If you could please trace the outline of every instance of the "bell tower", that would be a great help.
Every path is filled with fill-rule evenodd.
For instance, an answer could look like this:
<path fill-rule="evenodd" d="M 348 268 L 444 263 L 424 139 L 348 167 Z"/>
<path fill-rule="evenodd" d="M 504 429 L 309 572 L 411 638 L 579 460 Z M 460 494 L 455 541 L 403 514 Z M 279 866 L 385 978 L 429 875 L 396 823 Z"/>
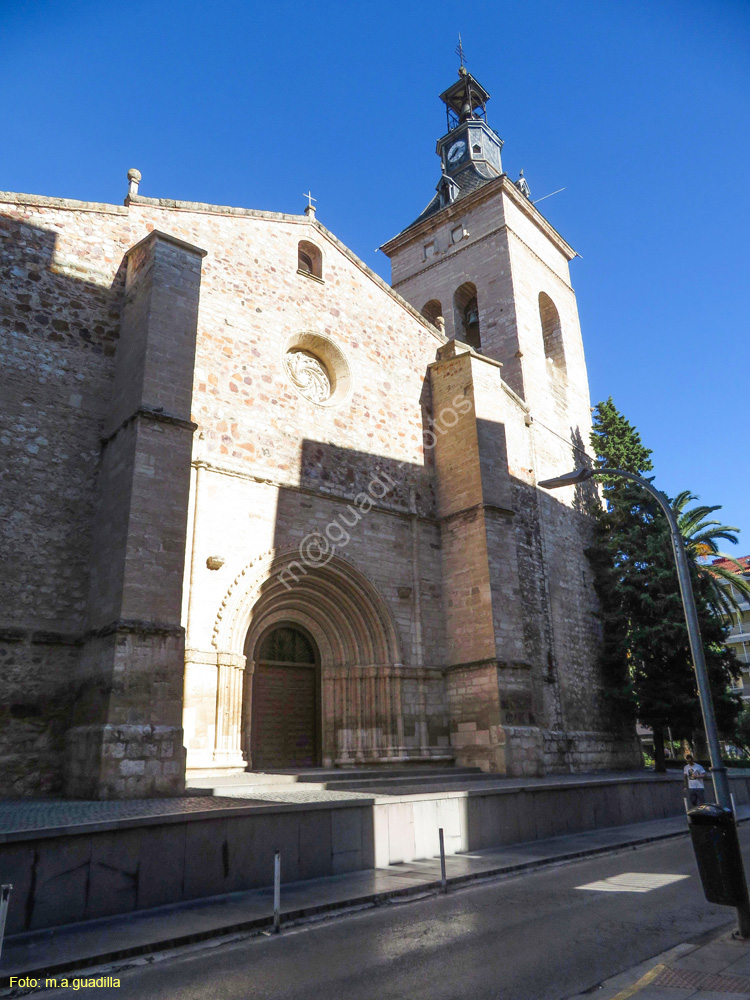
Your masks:
<path fill-rule="evenodd" d="M 380 248 L 391 260 L 393 289 L 452 338 L 502 365 L 502 380 L 551 427 L 568 438 L 570 426 L 588 427 L 590 422 L 588 385 L 575 296 L 570 280 L 569 263 L 577 254 L 534 205 L 526 178 L 513 182 L 501 168 L 503 141 L 487 122 L 488 92 L 467 70 L 462 61 L 457 80 L 440 95 L 446 110 L 447 132 L 438 139 L 436 148 L 442 171 L 432 201 L 410 225 Z"/>
<path fill-rule="evenodd" d="M 433 198 L 421 215 L 380 249 L 392 260 L 392 287 L 447 337 L 428 369 L 433 425 L 442 428 L 434 447 L 437 516 L 441 527 L 441 568 L 445 621 L 445 673 L 451 744 L 460 764 L 478 764 L 487 770 L 522 775 L 568 767 L 568 752 L 586 729 L 603 767 L 614 752 L 598 707 L 597 641 L 591 611 L 595 606 L 583 552 L 590 543 L 590 524 L 578 495 L 548 497 L 535 485 L 560 469 L 586 463 L 591 427 L 588 382 L 569 263 L 577 254 L 534 205 L 526 178 L 513 182 L 502 170 L 502 140 L 487 122 L 488 93 L 461 61 L 457 81 L 440 95 L 447 113 L 447 131 L 436 143 L 442 173 Z"/>

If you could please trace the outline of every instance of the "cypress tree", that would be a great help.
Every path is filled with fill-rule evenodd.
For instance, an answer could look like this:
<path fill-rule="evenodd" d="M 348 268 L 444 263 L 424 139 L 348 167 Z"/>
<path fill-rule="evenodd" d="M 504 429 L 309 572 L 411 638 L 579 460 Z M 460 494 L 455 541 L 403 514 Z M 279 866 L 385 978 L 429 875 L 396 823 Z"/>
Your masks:
<path fill-rule="evenodd" d="M 604 477 L 605 509 L 598 511 L 597 544 L 589 554 L 594 566 L 603 632 L 602 663 L 614 709 L 621 718 L 632 721 L 636 718 L 653 730 L 657 770 L 665 770 L 664 729 L 669 726 L 673 736 L 689 738 L 702 727 L 699 703 L 668 523 L 656 501 L 639 486 L 617 477 Z M 692 575 L 707 666 L 719 728 L 731 733 L 738 708 L 738 699 L 727 691 L 733 671 L 736 675 L 735 655 L 722 643 L 728 629 L 710 602 L 709 583 L 693 563 Z M 651 451 L 644 446 L 637 431 L 616 408 L 611 398 L 595 407 L 592 442 L 597 455 L 597 466 L 619 468 L 643 476 L 652 470 Z"/>

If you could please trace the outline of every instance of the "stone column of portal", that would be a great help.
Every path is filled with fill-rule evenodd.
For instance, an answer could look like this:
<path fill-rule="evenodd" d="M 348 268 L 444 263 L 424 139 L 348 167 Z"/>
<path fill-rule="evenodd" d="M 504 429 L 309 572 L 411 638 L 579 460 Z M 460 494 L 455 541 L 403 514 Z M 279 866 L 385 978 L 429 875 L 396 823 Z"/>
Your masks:
<path fill-rule="evenodd" d="M 382 668 L 381 693 L 381 714 L 383 719 L 384 737 L 384 756 L 389 759 L 395 757 L 396 731 L 396 726 L 391 696 L 392 677 L 393 671 L 392 666 L 387 665 Z"/>
<path fill-rule="evenodd" d="M 89 609 L 89 629 L 78 672 L 73 724 L 67 735 L 65 779 L 67 795 L 82 798 L 122 798 L 180 794 L 184 788 L 182 709 L 185 642 L 180 618 L 185 556 L 193 424 L 190 420 L 202 250 L 155 230 L 127 254 L 127 276 L 110 411 L 104 430 L 93 538 Z"/>
<path fill-rule="evenodd" d="M 350 678 L 350 669 L 344 665 L 337 669 L 335 681 L 338 692 L 338 703 L 340 707 L 340 719 L 336 734 L 335 765 L 348 764 L 352 758 L 352 743 L 351 739 L 352 715 L 350 700 L 352 696 L 352 686 Z"/>
<path fill-rule="evenodd" d="M 469 352 L 454 340 L 439 350 L 439 360 L 430 367 L 436 430 L 435 451 L 438 509 L 440 519 L 447 657 L 446 684 L 451 743 L 461 764 L 479 765 L 487 771 L 504 773 L 516 765 L 504 726 L 504 712 L 510 708 L 514 720 L 524 705 L 531 718 L 531 672 L 525 651 L 510 478 L 508 474 L 500 364 Z"/>
<path fill-rule="evenodd" d="M 331 668 L 324 665 L 321 669 L 321 688 L 322 694 L 321 698 L 322 734 L 322 743 L 321 754 L 323 767 L 334 767 L 335 751 L 335 733 L 337 725 L 336 691 L 334 675 Z"/>
<path fill-rule="evenodd" d="M 218 673 L 216 709 L 216 738 L 213 756 L 213 766 L 217 767 L 245 769 L 246 764 L 241 745 L 242 707 L 244 682 L 245 656 L 233 653 L 217 653 Z"/>

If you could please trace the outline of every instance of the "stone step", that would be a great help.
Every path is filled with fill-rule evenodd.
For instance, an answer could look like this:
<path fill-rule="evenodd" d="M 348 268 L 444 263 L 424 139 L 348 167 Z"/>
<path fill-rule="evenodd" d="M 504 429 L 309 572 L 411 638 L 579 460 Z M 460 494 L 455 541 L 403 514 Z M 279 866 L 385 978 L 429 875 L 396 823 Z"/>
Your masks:
<path fill-rule="evenodd" d="M 435 775 L 383 777 L 346 781 L 328 782 L 326 787 L 347 791 L 376 791 L 416 787 L 420 789 L 434 788 L 439 789 L 458 790 L 468 784 L 496 783 L 503 780 L 503 775 L 491 774 L 481 772 L 458 775 Z"/>
<path fill-rule="evenodd" d="M 460 787 L 466 782 L 472 782 L 494 777 L 484 773 L 477 767 L 418 766 L 389 768 L 311 769 L 295 771 L 243 772 L 219 776 L 191 775 L 185 783 L 191 794 L 222 796 L 245 796 L 270 790 L 289 791 L 295 788 L 311 791 L 377 791 L 387 788 L 397 790 L 401 787 Z"/>
<path fill-rule="evenodd" d="M 229 775 L 190 775 L 186 780 L 186 787 L 201 787 L 212 786 L 216 787 L 252 784 L 256 786 L 265 785 L 278 785 L 291 786 L 297 783 L 297 775 L 289 773 L 240 772 Z"/>
<path fill-rule="evenodd" d="M 465 775 L 484 774 L 479 767 L 458 767 L 418 766 L 391 767 L 349 768 L 331 770 L 313 769 L 297 773 L 297 780 L 302 783 L 307 782 L 324 782 L 338 786 L 341 782 L 406 778 L 421 781 L 423 777 L 461 777 Z"/>

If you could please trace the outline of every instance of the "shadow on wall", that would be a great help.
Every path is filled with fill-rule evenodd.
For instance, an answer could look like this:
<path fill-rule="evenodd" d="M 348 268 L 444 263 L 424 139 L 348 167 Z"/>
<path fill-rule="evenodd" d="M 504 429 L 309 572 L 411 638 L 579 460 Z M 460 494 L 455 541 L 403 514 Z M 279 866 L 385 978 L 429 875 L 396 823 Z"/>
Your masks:
<path fill-rule="evenodd" d="M 441 595 L 436 561 L 440 542 L 435 524 L 417 524 L 417 516 L 434 519 L 433 475 L 427 466 L 306 439 L 301 444 L 299 490 L 281 490 L 278 497 L 274 539 L 275 552 L 288 554 L 274 566 L 255 603 L 244 650 L 252 668 L 246 670 L 243 721 L 243 747 L 246 754 L 253 746 L 253 766 L 291 766 L 305 754 L 322 764 L 376 762 L 413 753 L 441 738 L 447 744 L 447 721 L 441 710 L 419 711 L 418 679 L 408 671 L 422 662 L 423 648 L 413 635 L 416 605 L 431 620 Z M 321 682 L 316 681 L 309 657 L 308 669 L 285 656 L 285 663 L 256 662 L 271 629 L 290 629 L 312 642 Z M 252 733 L 262 727 L 276 743 L 271 757 L 263 753 Z M 260 717 L 261 711 L 276 713 L 274 727 Z M 430 691 L 430 702 L 440 702 L 440 692 Z M 430 420 L 427 404 L 423 404 L 425 421 Z M 435 667 L 436 650 L 429 650 Z"/>
<path fill-rule="evenodd" d="M 0 215 L 0 278 L 4 286 L 0 312 L 0 398 L 0 435 L 3 440 L 2 502 L 8 516 L 0 517 L 0 538 L 6 569 L 0 579 L 0 773 L 4 795 L 54 794 L 61 788 L 62 743 L 86 618 L 91 541 L 102 428 L 109 400 L 123 296 L 126 264 L 122 262 L 112 278 L 102 250 L 93 247 L 88 263 L 71 263 L 58 250 L 56 234 L 16 219 Z"/>

